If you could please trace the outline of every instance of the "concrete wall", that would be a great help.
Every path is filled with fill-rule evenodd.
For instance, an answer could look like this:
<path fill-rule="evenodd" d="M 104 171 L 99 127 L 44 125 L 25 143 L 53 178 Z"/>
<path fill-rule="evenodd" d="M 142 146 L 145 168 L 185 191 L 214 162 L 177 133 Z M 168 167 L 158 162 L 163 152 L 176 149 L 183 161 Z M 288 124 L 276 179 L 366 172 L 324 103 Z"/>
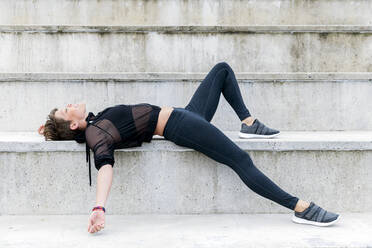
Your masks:
<path fill-rule="evenodd" d="M 287 209 L 263 198 L 250 191 L 233 170 L 226 166 L 216 162 L 202 154 L 194 151 L 169 151 L 159 151 L 137 152 L 119 151 L 115 153 L 116 163 L 114 169 L 113 185 L 107 203 L 107 208 L 110 214 L 167 213 L 177 214 L 196 213 L 273 213 L 290 212 Z M 1 152 L 0 157 L 0 174 L 3 175 L 0 181 L 0 214 L 86 214 L 95 202 L 96 170 L 93 166 L 92 174 L 92 187 L 89 188 L 88 169 L 85 165 L 85 154 L 81 152 L 31 152 L 25 153 Z M 371 151 L 303 151 L 281 152 L 250 152 L 256 166 L 286 191 L 303 199 L 310 200 L 333 211 L 369 211 L 372 206 L 372 188 L 371 184 L 372 172 L 371 162 L 372 156 Z"/>
<path fill-rule="evenodd" d="M 1 0 L 0 5 L 0 24 L 52 24 L 59 25 L 63 24 L 72 25 L 199 25 L 259 25 L 316 24 L 371 25 L 372 19 L 370 12 L 372 5 L 371 1 L 361 0 L 272 0 L 247 0 L 243 1 L 227 0 L 222 1 L 216 0 L 127 0 L 123 1 L 109 0 L 102 1 L 96 0 L 16 0 Z"/>
<path fill-rule="evenodd" d="M 372 84 L 367 80 L 340 80 L 336 81 L 318 80 L 306 80 L 274 79 L 262 81 L 258 80 L 239 80 L 239 86 L 245 103 L 252 115 L 272 127 L 282 130 L 372 130 L 372 116 L 367 114 L 372 108 L 370 97 L 372 93 Z M 0 131 L 35 131 L 44 121 L 53 107 L 63 107 L 70 103 L 86 102 L 88 111 L 97 113 L 107 107 L 118 104 L 134 104 L 144 102 L 162 106 L 185 107 L 200 84 L 201 80 L 188 79 L 186 74 L 184 80 L 167 80 L 149 79 L 129 81 L 112 81 L 108 78 L 96 81 L 95 79 L 75 81 L 74 80 L 38 81 L 18 82 L 15 77 L 13 82 L 0 82 L 1 91 L 0 106 L 7 106 L 0 109 Z M 219 106 L 211 122 L 223 130 L 240 131 L 240 121 L 232 108 L 221 94 Z"/>
<path fill-rule="evenodd" d="M 171 76 L 164 80 L 151 81 L 158 72 L 182 74 L 197 72 L 206 73 L 218 62 L 227 61 L 237 73 L 248 72 L 256 77 L 239 80 L 244 99 L 252 114 L 270 126 L 283 130 L 364 130 L 357 135 L 352 134 L 343 141 L 334 141 L 332 135 L 324 141 L 318 138 L 304 140 L 305 133 L 299 134 L 300 140 L 292 137 L 252 144 L 243 146 L 252 156 L 256 166 L 288 192 L 335 212 L 366 212 L 372 209 L 371 163 L 372 159 L 370 134 L 372 118 L 368 115 L 371 109 L 372 35 L 371 1 L 316 0 L 296 1 L 291 0 L 239 1 L 183 1 L 169 0 L 145 1 L 53 0 L 19 1 L 3 0 L 0 6 L 0 131 L 35 131 L 44 120 L 51 108 L 62 106 L 70 102 L 87 102 L 89 111 L 97 112 L 110 105 L 146 102 L 159 105 L 185 106 L 200 82 L 193 77 L 177 80 Z M 115 152 L 114 182 L 106 206 L 110 214 L 166 213 L 175 214 L 202 213 L 279 213 L 291 211 L 252 193 L 232 169 L 190 149 L 179 149 L 165 141 L 158 141 L 161 147 L 146 145 L 144 150 L 121 150 Z M 97 172 L 93 165 L 93 184 L 90 188 L 82 144 L 66 150 L 66 142 L 55 142 L 51 145 L 56 151 L 45 149 L 22 134 L 9 147 L 0 134 L 0 214 L 87 214 L 95 203 L 96 178 Z M 239 131 L 240 123 L 225 100 L 221 96 L 221 104 L 212 123 L 225 130 Z M 111 72 L 145 73 L 145 78 L 123 81 L 120 74 L 115 80 L 104 76 Z M 71 80 L 62 77 L 75 72 L 88 74 L 102 72 L 98 77 L 77 76 Z M 22 80 L 39 72 L 51 73 L 49 79 Z M 260 144 L 269 149 L 252 151 L 253 147 Z M 288 78 L 266 77 L 288 73 Z M 320 78 L 321 72 L 334 72 Z M 302 77 L 292 76 L 303 71 Z M 7 79 L 9 73 L 17 76 Z M 362 77 L 354 78 L 354 72 Z M 17 72 L 27 76 L 18 77 Z"/>
<path fill-rule="evenodd" d="M 0 60 L 0 72 L 201 72 L 208 71 L 216 62 L 227 61 L 238 72 L 372 72 L 372 36 L 371 31 L 367 26 L 350 28 L 336 27 L 278 27 L 187 27 L 120 27 L 116 28 L 102 27 L 30 27 L 25 26 L 17 27 L 0 27 L 0 57 L 5 59 Z"/>

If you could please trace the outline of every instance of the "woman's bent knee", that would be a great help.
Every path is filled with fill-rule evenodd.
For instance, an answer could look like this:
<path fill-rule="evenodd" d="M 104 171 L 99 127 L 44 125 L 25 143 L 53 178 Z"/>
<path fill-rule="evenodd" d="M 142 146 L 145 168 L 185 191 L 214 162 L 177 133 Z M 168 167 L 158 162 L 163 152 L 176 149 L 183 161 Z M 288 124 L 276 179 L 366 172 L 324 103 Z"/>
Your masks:
<path fill-rule="evenodd" d="M 231 69 L 231 68 L 228 63 L 223 61 L 224 62 L 220 62 L 215 65 L 215 67 L 219 69 L 222 68 Z"/>

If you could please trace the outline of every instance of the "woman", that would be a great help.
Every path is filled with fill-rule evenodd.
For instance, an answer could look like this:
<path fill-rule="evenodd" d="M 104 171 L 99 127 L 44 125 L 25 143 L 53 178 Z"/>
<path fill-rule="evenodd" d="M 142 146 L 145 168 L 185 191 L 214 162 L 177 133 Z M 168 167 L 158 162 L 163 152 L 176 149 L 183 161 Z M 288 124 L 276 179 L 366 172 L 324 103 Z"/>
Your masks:
<path fill-rule="evenodd" d="M 247 152 L 241 149 L 210 122 L 214 115 L 217 108 L 221 92 L 232 107 L 242 122 L 239 136 L 243 138 L 262 137 L 272 137 L 278 135 L 279 131 L 267 127 L 252 116 L 244 104 L 234 72 L 227 63 L 223 62 L 214 66 L 199 86 L 186 108 L 160 107 L 145 103 L 133 105 L 118 105 L 107 108 L 95 116 L 92 112 L 86 115 L 85 104 L 70 104 L 63 108 L 52 110 L 46 123 L 39 128 L 39 133 L 45 136 L 46 140 L 75 140 L 80 143 L 86 142 L 87 158 L 90 174 L 90 148 L 94 151 L 95 166 L 98 170 L 97 183 L 97 206 L 93 208 L 89 221 L 88 231 L 92 233 L 99 231 L 104 227 L 104 205 L 111 187 L 114 158 L 114 149 L 139 146 L 144 142 L 151 142 L 152 136 L 157 135 L 163 136 L 178 145 L 192 148 L 221 163 L 225 164 L 235 171 L 247 186 L 256 193 L 294 211 L 292 218 L 293 222 L 323 226 L 328 226 L 338 221 L 339 215 L 325 210 L 313 203 L 309 203 L 287 193 L 280 188 L 256 168 Z"/>

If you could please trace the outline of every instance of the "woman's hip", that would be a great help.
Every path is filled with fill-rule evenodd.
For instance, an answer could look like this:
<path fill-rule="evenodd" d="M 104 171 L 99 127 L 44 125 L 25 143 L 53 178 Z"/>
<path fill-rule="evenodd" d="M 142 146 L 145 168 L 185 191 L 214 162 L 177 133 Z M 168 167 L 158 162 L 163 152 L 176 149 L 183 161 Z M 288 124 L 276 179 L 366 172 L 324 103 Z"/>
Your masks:
<path fill-rule="evenodd" d="M 182 108 L 175 108 L 169 118 L 164 131 L 164 137 L 178 145 L 191 148 L 201 152 L 219 162 L 232 165 L 248 155 L 245 151 L 241 149 L 220 130 L 215 126 L 197 114 Z"/>

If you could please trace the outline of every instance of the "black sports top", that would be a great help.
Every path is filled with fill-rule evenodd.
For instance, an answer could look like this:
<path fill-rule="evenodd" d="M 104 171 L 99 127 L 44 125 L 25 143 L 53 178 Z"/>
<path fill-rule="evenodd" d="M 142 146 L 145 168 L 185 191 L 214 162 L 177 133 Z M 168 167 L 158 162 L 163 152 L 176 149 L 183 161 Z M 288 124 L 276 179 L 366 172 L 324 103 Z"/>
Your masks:
<path fill-rule="evenodd" d="M 91 174 L 90 153 L 90 149 L 92 149 L 94 153 L 95 166 L 98 171 L 103 165 L 110 164 L 113 166 L 115 162 L 114 157 L 114 149 L 127 148 L 132 147 L 141 146 L 143 142 L 151 142 L 152 137 L 156 128 L 159 113 L 161 109 L 159 106 L 153 105 L 146 103 L 139 103 L 141 104 L 129 105 L 118 105 L 104 109 L 95 116 L 91 111 L 86 118 L 87 124 L 86 129 L 77 135 L 74 139 L 79 143 L 86 142 L 86 160 L 89 165 L 89 181 L 91 187 Z"/>

